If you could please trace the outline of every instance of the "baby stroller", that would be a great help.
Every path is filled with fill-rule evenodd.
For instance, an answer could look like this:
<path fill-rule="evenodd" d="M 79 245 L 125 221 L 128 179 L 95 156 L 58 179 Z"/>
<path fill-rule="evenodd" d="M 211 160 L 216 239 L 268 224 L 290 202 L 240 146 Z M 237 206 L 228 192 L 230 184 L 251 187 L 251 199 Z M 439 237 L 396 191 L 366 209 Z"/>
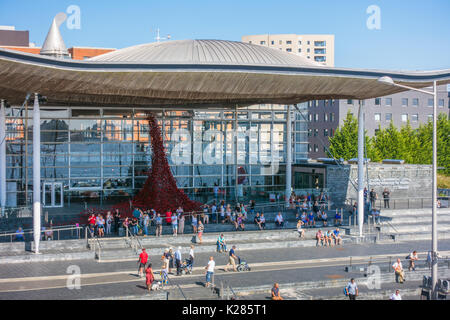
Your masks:
<path fill-rule="evenodd" d="M 250 271 L 251 269 L 245 260 L 241 260 L 241 259 L 242 258 L 238 257 L 238 262 L 239 260 L 237 267 L 237 271 L 239 272 L 246 271 Z"/>
<path fill-rule="evenodd" d="M 181 267 L 181 274 L 183 275 L 187 274 L 191 274 L 192 272 L 192 264 L 190 259 L 185 259 L 185 261 L 181 264 L 180 269 Z"/>

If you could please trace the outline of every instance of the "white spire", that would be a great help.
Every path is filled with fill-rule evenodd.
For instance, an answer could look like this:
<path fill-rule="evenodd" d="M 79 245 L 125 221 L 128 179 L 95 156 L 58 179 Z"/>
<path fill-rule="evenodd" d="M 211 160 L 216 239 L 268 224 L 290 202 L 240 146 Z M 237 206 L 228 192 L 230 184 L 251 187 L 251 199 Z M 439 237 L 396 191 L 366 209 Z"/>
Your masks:
<path fill-rule="evenodd" d="M 60 32 L 59 27 L 66 19 L 67 17 L 65 13 L 59 13 L 54 18 L 46 38 L 40 52 L 41 55 L 47 55 L 57 57 L 61 57 L 68 56 L 69 54 L 63 40 Z"/>

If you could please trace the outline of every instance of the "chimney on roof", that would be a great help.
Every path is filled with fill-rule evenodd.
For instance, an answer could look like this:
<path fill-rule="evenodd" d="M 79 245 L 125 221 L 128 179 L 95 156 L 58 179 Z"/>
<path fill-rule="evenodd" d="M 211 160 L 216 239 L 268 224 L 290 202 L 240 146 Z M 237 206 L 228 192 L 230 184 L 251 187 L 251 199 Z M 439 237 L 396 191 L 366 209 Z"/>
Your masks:
<path fill-rule="evenodd" d="M 50 28 L 44 43 L 39 54 L 61 58 L 70 57 L 66 47 L 61 35 L 59 28 L 62 23 L 67 19 L 67 15 L 64 13 L 58 13 L 53 20 Z"/>

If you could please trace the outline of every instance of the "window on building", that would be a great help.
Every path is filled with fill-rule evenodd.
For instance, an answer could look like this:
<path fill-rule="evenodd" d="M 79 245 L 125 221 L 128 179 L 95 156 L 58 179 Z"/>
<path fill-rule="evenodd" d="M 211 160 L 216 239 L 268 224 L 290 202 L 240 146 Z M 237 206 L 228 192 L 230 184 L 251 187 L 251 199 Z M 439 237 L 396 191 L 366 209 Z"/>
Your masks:
<path fill-rule="evenodd" d="M 308 136 L 311 137 L 312 135 L 312 129 L 308 129 Z"/>
<path fill-rule="evenodd" d="M 330 113 L 330 122 L 334 122 L 335 120 L 335 114 L 334 113 Z"/>
<path fill-rule="evenodd" d="M 322 48 L 315 48 L 314 51 L 315 54 L 326 54 L 326 49 Z"/>
<path fill-rule="evenodd" d="M 252 41 L 249 41 L 249 44 L 252 44 Z"/>
<path fill-rule="evenodd" d="M 401 117 L 401 121 L 403 122 L 407 122 L 408 120 L 408 114 L 402 114 Z"/>
<path fill-rule="evenodd" d="M 307 41 L 307 45 L 310 45 L 310 41 Z"/>
<path fill-rule="evenodd" d="M 292 52 L 292 49 L 291 48 L 287 48 L 286 51 L 288 52 Z"/>
<path fill-rule="evenodd" d="M 379 106 L 381 103 L 381 98 L 375 98 L 375 105 Z"/>
<path fill-rule="evenodd" d="M 347 104 L 352 105 L 353 105 L 353 99 L 348 99 L 347 102 Z"/>
<path fill-rule="evenodd" d="M 432 99 L 428 99 L 428 107 L 433 107 L 434 104 L 434 100 Z"/>
<path fill-rule="evenodd" d="M 389 121 L 389 123 L 392 119 L 392 113 L 386 113 L 385 117 L 386 121 Z"/>
<path fill-rule="evenodd" d="M 299 47 L 298 52 L 301 53 L 302 51 L 301 47 L 300 49 Z"/>
<path fill-rule="evenodd" d="M 314 121 L 317 122 L 319 121 L 319 114 L 314 114 Z"/>
<path fill-rule="evenodd" d="M 327 122 L 328 120 L 328 114 L 326 113 L 324 113 L 324 122 Z"/>
<path fill-rule="evenodd" d="M 326 41 L 315 41 L 314 44 L 316 47 L 322 47 L 326 46 Z"/>
<path fill-rule="evenodd" d="M 260 41 L 260 45 L 265 45 L 267 43 L 264 41 Z"/>
<path fill-rule="evenodd" d="M 310 59 L 310 56 L 307 56 L 307 59 Z"/>
<path fill-rule="evenodd" d="M 442 108 L 444 107 L 445 101 L 444 99 L 439 99 L 438 106 Z"/>
<path fill-rule="evenodd" d="M 380 122 L 381 120 L 381 113 L 375 113 L 374 117 L 375 121 Z"/>
<path fill-rule="evenodd" d="M 412 106 L 417 107 L 419 106 L 419 99 L 417 98 L 413 98 L 412 101 Z"/>
<path fill-rule="evenodd" d="M 386 98 L 386 102 L 385 100 L 386 103 L 386 106 L 392 106 L 392 98 Z"/>
<path fill-rule="evenodd" d="M 286 43 L 287 45 L 291 45 L 292 43 L 292 41 L 291 40 L 287 40 Z"/>
<path fill-rule="evenodd" d="M 315 56 L 314 59 L 316 62 L 326 62 L 326 57 L 324 56 Z"/>
<path fill-rule="evenodd" d="M 335 129 L 331 128 L 333 129 L 330 129 L 330 136 L 333 137 L 334 135 Z"/>
<path fill-rule="evenodd" d="M 275 43 L 272 39 L 271 44 L 271 45 L 275 45 L 273 44 Z"/>
<path fill-rule="evenodd" d="M 310 113 L 308 117 L 309 122 L 312 122 L 313 118 L 313 115 Z"/>
<path fill-rule="evenodd" d="M 302 45 L 302 41 L 300 39 L 298 42 L 298 45 Z"/>
<path fill-rule="evenodd" d="M 404 107 L 408 106 L 408 98 L 402 98 L 402 106 L 406 106 Z"/>
<path fill-rule="evenodd" d="M 430 121 L 434 120 L 433 119 L 433 114 L 428 114 L 427 116 L 427 120 Z"/>
<path fill-rule="evenodd" d="M 314 152 L 319 152 L 319 149 L 317 144 L 314 144 Z"/>
<path fill-rule="evenodd" d="M 312 149 L 311 144 L 308 144 L 308 152 L 312 152 Z"/>
<path fill-rule="evenodd" d="M 327 137 L 328 135 L 328 129 L 324 129 L 324 136 Z"/>
<path fill-rule="evenodd" d="M 414 122 L 418 122 L 419 118 L 419 115 L 417 114 L 412 114 L 411 117 L 411 121 Z"/>

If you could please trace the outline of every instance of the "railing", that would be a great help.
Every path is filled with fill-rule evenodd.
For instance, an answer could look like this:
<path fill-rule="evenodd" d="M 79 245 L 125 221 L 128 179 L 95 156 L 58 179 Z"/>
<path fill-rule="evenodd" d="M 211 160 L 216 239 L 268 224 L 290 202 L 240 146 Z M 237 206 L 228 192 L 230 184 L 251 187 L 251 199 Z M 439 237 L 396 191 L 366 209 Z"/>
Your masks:
<path fill-rule="evenodd" d="M 7 207 L 2 210 L 2 208 L 0 208 L 0 217 L 5 219 L 12 218 L 31 218 L 33 210 L 32 207 Z"/>
<path fill-rule="evenodd" d="M 399 209 L 417 209 L 432 208 L 432 199 L 425 197 L 416 197 L 412 198 L 392 198 L 388 199 L 386 204 L 384 198 L 374 200 L 374 207 L 370 201 L 366 202 L 369 206 L 369 211 L 373 208 L 380 210 Z M 449 207 L 449 197 L 444 197 L 440 196 L 438 200 L 440 201 L 440 207 Z M 352 205 L 359 200 L 352 198 L 345 199 L 348 206 L 352 206 Z"/>
<path fill-rule="evenodd" d="M 143 248 L 141 241 L 140 242 L 139 237 L 134 234 L 135 233 L 130 232 L 131 237 L 130 238 L 130 243 L 129 243 L 131 248 L 133 249 L 135 253 L 139 253 Z"/>
<path fill-rule="evenodd" d="M 234 291 L 231 285 L 226 281 L 221 281 L 220 293 L 220 297 L 223 301 L 224 297 L 226 299 L 224 300 L 238 300 L 238 296 L 237 295 Z M 230 291 L 232 295 L 232 298 L 230 299 Z M 226 291 L 226 296 L 225 293 L 225 289 Z"/>
<path fill-rule="evenodd" d="M 181 288 L 178 284 L 174 284 L 171 280 L 169 276 L 167 276 L 167 278 L 169 285 L 173 286 L 177 288 L 178 288 L 179 291 L 184 299 L 184 300 L 188 300 L 186 296 Z M 169 298 L 169 294 L 167 294 L 167 299 Z"/>
<path fill-rule="evenodd" d="M 93 239 L 94 240 L 92 244 L 93 248 L 88 244 L 90 248 L 90 249 L 94 251 L 94 254 L 97 259 L 97 260 L 101 261 L 101 257 L 102 247 L 101 243 L 97 236 L 96 236 L 89 230 L 89 226 L 85 228 L 86 235 L 86 239 L 88 239 L 88 234 L 90 235 L 91 239 Z"/>
<path fill-rule="evenodd" d="M 40 240 L 61 240 L 61 232 L 67 234 L 70 230 L 70 237 L 73 239 L 81 239 L 83 227 L 77 226 L 71 226 L 67 227 L 55 227 L 50 229 L 42 230 L 40 232 Z M 34 241 L 34 231 L 31 229 L 27 229 L 27 231 L 24 230 L 21 232 L 0 233 L 0 242 L 26 241 Z M 56 233 L 56 237 L 54 236 Z"/>

